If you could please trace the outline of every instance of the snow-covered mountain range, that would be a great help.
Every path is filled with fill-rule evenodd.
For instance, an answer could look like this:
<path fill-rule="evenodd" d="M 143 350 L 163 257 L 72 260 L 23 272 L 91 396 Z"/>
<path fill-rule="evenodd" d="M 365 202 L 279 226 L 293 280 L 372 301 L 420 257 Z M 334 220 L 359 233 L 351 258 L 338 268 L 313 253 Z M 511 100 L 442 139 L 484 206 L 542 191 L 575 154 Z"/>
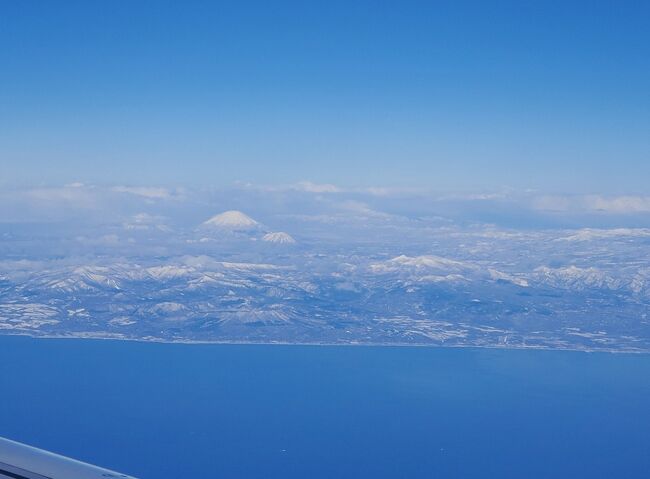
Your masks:
<path fill-rule="evenodd" d="M 567 348 L 591 350 L 650 351 L 650 238 L 642 228 L 555 228 L 517 229 L 486 224 L 466 224 L 442 217 L 408 217 L 378 212 L 350 201 L 330 214 L 252 214 L 238 210 L 194 214 L 190 210 L 179 220 L 156 211 L 142 212 L 113 221 L 96 220 L 74 223 L 0 223 L 0 332 L 41 336 L 99 337 L 167 341 L 233 341 L 307 343 L 375 343 L 468 346 Z"/>

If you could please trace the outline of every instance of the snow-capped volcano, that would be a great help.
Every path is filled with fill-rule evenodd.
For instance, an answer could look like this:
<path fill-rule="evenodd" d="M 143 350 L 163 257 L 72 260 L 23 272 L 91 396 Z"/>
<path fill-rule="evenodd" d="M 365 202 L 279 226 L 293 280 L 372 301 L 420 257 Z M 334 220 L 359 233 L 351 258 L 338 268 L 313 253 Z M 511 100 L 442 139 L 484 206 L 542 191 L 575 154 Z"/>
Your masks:
<path fill-rule="evenodd" d="M 294 238 L 287 233 L 283 232 L 273 232 L 265 235 L 262 239 L 263 241 L 268 242 L 280 244 L 295 244 L 296 242 Z"/>
<path fill-rule="evenodd" d="M 240 211 L 234 210 L 230 210 L 212 217 L 201 225 L 205 226 L 221 228 L 233 230 L 247 230 L 257 228 L 259 223 L 247 215 Z"/>

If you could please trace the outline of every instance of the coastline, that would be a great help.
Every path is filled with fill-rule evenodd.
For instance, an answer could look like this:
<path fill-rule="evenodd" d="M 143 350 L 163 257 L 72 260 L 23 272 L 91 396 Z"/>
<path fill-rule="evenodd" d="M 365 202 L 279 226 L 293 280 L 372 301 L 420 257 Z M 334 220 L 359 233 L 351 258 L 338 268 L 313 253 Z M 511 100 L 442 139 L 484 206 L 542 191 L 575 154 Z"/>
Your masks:
<path fill-rule="evenodd" d="M 525 351 L 546 351 L 551 352 L 555 351 L 585 353 L 629 354 L 644 355 L 650 354 L 650 350 L 640 350 L 605 348 L 551 347 L 534 345 L 530 346 L 504 345 L 460 344 L 405 343 L 395 342 L 322 342 L 273 341 L 233 340 L 191 340 L 187 339 L 179 340 L 151 337 L 122 337 L 109 335 L 93 334 L 38 335 L 26 333 L 9 333 L 1 332 L 0 336 L 7 337 L 21 337 L 33 339 L 54 340 L 76 340 L 115 341 L 159 344 L 200 345 L 210 345 L 265 346 L 291 346 L 314 347 L 363 347 L 386 348 L 428 348 L 498 350 Z"/>

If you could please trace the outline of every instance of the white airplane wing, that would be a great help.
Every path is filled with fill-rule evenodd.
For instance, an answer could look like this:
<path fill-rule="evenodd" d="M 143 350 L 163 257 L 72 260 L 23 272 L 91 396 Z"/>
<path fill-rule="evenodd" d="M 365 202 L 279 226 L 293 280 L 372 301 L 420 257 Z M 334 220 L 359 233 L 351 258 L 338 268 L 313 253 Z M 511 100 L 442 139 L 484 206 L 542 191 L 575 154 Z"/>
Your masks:
<path fill-rule="evenodd" d="M 0 479 L 111 479 L 135 479 L 130 476 L 98 467 L 9 440 L 0 438 Z"/>

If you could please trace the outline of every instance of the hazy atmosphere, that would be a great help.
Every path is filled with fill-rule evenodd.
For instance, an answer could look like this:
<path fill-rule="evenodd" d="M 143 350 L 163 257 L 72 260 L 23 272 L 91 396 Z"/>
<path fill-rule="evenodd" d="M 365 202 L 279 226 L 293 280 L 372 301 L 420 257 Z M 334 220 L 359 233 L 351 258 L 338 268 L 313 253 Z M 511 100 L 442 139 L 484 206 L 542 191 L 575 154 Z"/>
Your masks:
<path fill-rule="evenodd" d="M 650 462 L 650 1 L 313 1 L 23 0 L 0 3 L 0 479 L 177 478 L 343 479 L 450 478 L 477 479 L 648 478 Z"/>

